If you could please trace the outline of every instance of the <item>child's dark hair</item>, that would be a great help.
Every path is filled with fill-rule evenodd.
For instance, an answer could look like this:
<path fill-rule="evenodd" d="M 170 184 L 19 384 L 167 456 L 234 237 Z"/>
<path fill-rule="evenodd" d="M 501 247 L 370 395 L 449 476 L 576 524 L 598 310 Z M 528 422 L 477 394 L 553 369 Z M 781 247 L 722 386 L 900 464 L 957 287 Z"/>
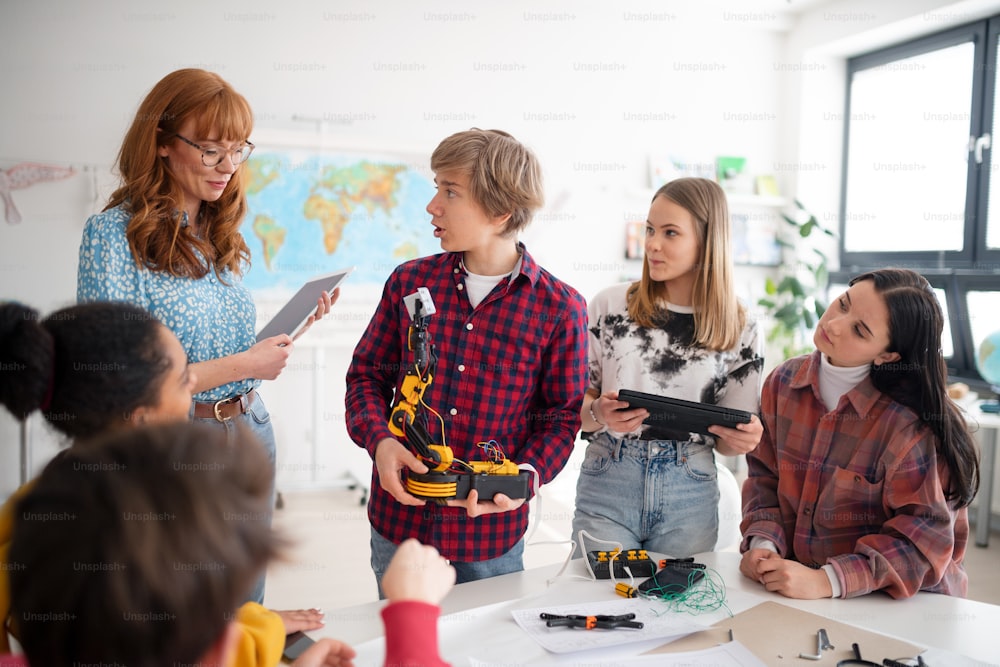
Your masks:
<path fill-rule="evenodd" d="M 910 270 L 889 268 L 869 272 L 855 277 L 850 284 L 870 280 L 888 308 L 890 341 L 887 351 L 899 353 L 899 361 L 871 366 L 870 378 L 878 389 L 915 412 L 937 437 L 939 454 L 945 461 L 950 473 L 945 496 L 959 507 L 969 506 L 979 489 L 980 475 L 976 445 L 963 416 L 947 394 L 947 370 L 941 348 L 941 338 L 944 322 L 942 310 L 933 289 L 924 277 Z"/>
<path fill-rule="evenodd" d="M 272 469 L 264 450 L 248 430 L 239 429 L 232 443 L 225 432 L 202 424 L 184 422 L 110 431 L 77 444 L 53 458 L 15 508 L 14 530 L 8 557 L 12 621 L 31 665 L 114 664 L 137 666 L 196 664 L 221 636 L 264 567 L 284 544 L 273 536 L 268 521 Z"/>
<path fill-rule="evenodd" d="M 170 363 L 161 340 L 163 325 L 145 310 L 129 304 L 114 302 L 96 302 L 63 308 L 42 319 L 36 310 L 18 303 L 0 303 L 0 402 L 19 420 L 39 409 L 54 428 L 72 438 L 88 437 L 128 418 L 135 408 L 154 402 Z"/>

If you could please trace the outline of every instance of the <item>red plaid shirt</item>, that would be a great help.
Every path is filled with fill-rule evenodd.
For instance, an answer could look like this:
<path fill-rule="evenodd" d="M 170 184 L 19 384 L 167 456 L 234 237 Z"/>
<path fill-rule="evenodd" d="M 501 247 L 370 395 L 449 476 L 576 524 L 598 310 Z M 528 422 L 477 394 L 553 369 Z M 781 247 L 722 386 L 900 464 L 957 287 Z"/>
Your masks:
<path fill-rule="evenodd" d="M 819 394 L 819 351 L 810 355 L 789 360 L 774 370 L 765 382 L 761 402 L 764 431 L 759 447 L 747 455 L 749 474 L 743 488 L 743 552 L 754 535 L 773 541 L 780 555 L 814 567 L 830 563 L 838 575 L 844 597 L 852 597 L 883 589 L 894 598 L 910 597 L 920 590 L 965 596 L 968 578 L 962 565 L 969 529 L 966 509 L 956 510 L 944 497 L 948 470 L 936 453 L 936 438 L 914 412 L 877 390 L 867 377 L 842 397 L 836 409 L 828 413 Z"/>
<path fill-rule="evenodd" d="M 587 317 L 585 300 L 573 289 L 541 268 L 521 246 L 520 272 L 502 280 L 474 310 L 465 292 L 465 273 L 460 253 L 443 253 L 400 265 L 387 280 L 379 305 L 357 347 L 347 375 L 346 409 L 348 429 L 353 441 L 373 455 L 378 442 L 393 435 L 386 426 L 393 392 L 413 360 L 406 343 L 410 319 L 402 298 L 425 286 L 430 292 L 437 312 L 429 318 L 428 331 L 439 358 L 433 381 L 424 395 L 425 402 L 443 417 L 447 444 L 461 460 L 484 460 L 484 453 L 477 443 L 496 439 L 510 461 L 535 467 L 543 484 L 549 482 L 563 467 L 571 454 L 580 425 L 579 413 L 587 383 Z M 513 511 L 470 518 L 464 509 L 439 506 L 431 502 L 417 507 L 402 505 L 380 487 L 374 467 L 368 513 L 372 525 L 381 535 L 397 544 L 410 537 L 435 546 L 446 558 L 460 562 L 482 561 L 502 556 L 524 535 L 528 520 L 528 503 Z M 435 417 L 428 422 L 432 436 L 441 428 Z"/>

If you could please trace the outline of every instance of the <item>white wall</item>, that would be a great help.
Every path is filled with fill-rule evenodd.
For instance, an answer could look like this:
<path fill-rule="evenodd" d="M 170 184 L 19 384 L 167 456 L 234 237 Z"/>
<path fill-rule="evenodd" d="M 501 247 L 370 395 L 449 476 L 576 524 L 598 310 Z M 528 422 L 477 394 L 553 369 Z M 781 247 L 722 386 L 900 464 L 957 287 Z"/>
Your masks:
<path fill-rule="evenodd" d="M 796 22 L 776 10 L 752 12 L 744 4 L 632 2 L 544 2 L 475 3 L 194 1 L 162 3 L 113 0 L 75 5 L 44 0 L 0 4 L 0 91 L 0 169 L 26 160 L 75 167 L 79 173 L 73 178 L 12 192 L 25 221 L 15 227 L 0 221 L 0 298 L 18 298 L 46 311 L 74 300 L 77 243 L 86 216 L 100 209 L 113 181 L 110 171 L 120 140 L 140 99 L 159 78 L 175 68 L 194 66 L 217 70 L 252 102 L 261 132 L 323 132 L 327 140 L 354 145 L 393 146 L 427 155 L 445 135 L 472 126 L 504 128 L 535 149 L 545 169 L 549 204 L 523 238 L 541 263 L 588 296 L 634 269 L 623 261 L 625 219 L 645 216 L 645 201 L 631 193 L 647 187 L 647 156 L 667 153 L 708 161 L 721 154 L 747 155 L 751 171 L 776 174 L 785 192 L 792 193 L 798 170 L 781 167 L 805 159 L 798 149 L 816 137 L 799 129 L 799 118 L 811 114 L 798 95 L 813 91 L 801 68 L 815 45 L 842 38 L 858 26 L 822 17 L 823 7 L 854 7 L 856 3 L 820 4 L 804 18 L 802 39 L 784 32 Z M 279 423 L 280 456 L 294 463 L 314 442 L 325 467 L 309 471 L 325 479 L 337 475 L 342 465 L 367 471 L 362 453 L 344 440 L 342 415 L 343 371 L 348 353 L 372 305 L 368 292 L 346 299 L 313 343 L 325 349 L 322 363 L 303 345 L 285 377 L 263 389 Z M 0 422 L 0 497 L 16 485 L 16 424 L 5 415 Z M 317 421 L 301 400 L 318 370 L 327 410 Z M 740 294 L 752 300 L 762 284 L 762 271 L 741 269 Z M 862 5 L 893 21 L 901 3 L 886 1 Z M 836 147 L 837 124 L 828 122 L 821 137 L 824 154 Z M 838 169 L 823 173 L 823 190 L 835 197 Z M 52 452 L 51 438 L 40 437 L 36 465 Z M 843 87 L 834 68 L 819 86 Z M 291 464 L 278 474 L 290 480 L 302 475 Z M 923 0 L 916 12 L 945 3 Z M 324 119 L 319 126 L 293 117 Z"/>

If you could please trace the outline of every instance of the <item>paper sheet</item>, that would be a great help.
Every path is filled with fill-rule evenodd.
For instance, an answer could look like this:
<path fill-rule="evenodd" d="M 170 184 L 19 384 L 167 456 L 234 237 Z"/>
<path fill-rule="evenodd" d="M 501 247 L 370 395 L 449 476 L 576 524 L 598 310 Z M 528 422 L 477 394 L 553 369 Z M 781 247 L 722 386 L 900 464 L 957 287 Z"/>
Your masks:
<path fill-rule="evenodd" d="M 733 630 L 736 641 L 742 641 L 753 653 L 772 667 L 807 664 L 811 667 L 834 667 L 838 661 L 853 656 L 851 645 L 855 642 L 859 643 L 864 657 L 874 656 L 879 661 L 885 657 L 913 657 L 923 650 L 914 644 L 794 608 L 777 602 L 763 602 L 732 617 L 716 623 L 707 632 L 689 635 L 650 653 L 664 653 L 696 649 L 716 644 L 728 637 L 728 630 Z M 826 629 L 830 641 L 836 648 L 822 653 L 821 660 L 807 661 L 798 657 L 800 652 L 816 653 L 816 634 L 819 628 Z"/>
<path fill-rule="evenodd" d="M 732 642 L 707 649 L 666 655 L 649 655 L 600 660 L 599 667 L 767 667 L 764 663 L 760 662 L 747 648 L 738 642 Z M 511 663 L 495 663 L 473 659 L 468 663 L 472 667 L 493 667 L 498 664 L 507 665 Z"/>
<path fill-rule="evenodd" d="M 684 614 L 670 611 L 661 603 L 654 600 L 636 599 L 608 600 L 552 607 L 512 610 L 512 614 L 518 625 L 546 650 L 556 653 L 567 653 L 657 639 L 669 639 L 682 636 L 705 629 L 705 625 Z M 549 628 L 540 617 L 541 612 L 563 615 L 620 615 L 630 613 L 636 614 L 635 620 L 644 623 L 643 629 L 589 630 L 563 627 Z"/>

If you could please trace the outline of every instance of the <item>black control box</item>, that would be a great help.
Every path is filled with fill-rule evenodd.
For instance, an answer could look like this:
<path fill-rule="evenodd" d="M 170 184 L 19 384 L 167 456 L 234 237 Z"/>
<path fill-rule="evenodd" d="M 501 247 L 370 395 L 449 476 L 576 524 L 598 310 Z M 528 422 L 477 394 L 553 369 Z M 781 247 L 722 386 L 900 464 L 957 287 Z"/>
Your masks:
<path fill-rule="evenodd" d="M 644 549 L 632 549 L 622 552 L 614 551 L 591 551 L 587 554 L 596 579 L 610 579 L 610 565 L 613 557 L 614 567 L 614 574 L 616 579 L 627 578 L 626 567 L 630 570 L 634 578 L 652 577 L 657 569 L 656 562 L 652 560 Z"/>
<path fill-rule="evenodd" d="M 462 500 L 466 498 L 471 490 L 476 489 L 480 501 L 490 501 L 498 492 L 512 499 L 528 498 L 532 475 L 530 471 L 522 470 L 516 475 L 484 473 L 430 473 L 422 474 L 410 472 L 407 477 L 406 486 L 408 492 L 417 497 L 431 500 L 444 501 L 454 499 Z"/>

